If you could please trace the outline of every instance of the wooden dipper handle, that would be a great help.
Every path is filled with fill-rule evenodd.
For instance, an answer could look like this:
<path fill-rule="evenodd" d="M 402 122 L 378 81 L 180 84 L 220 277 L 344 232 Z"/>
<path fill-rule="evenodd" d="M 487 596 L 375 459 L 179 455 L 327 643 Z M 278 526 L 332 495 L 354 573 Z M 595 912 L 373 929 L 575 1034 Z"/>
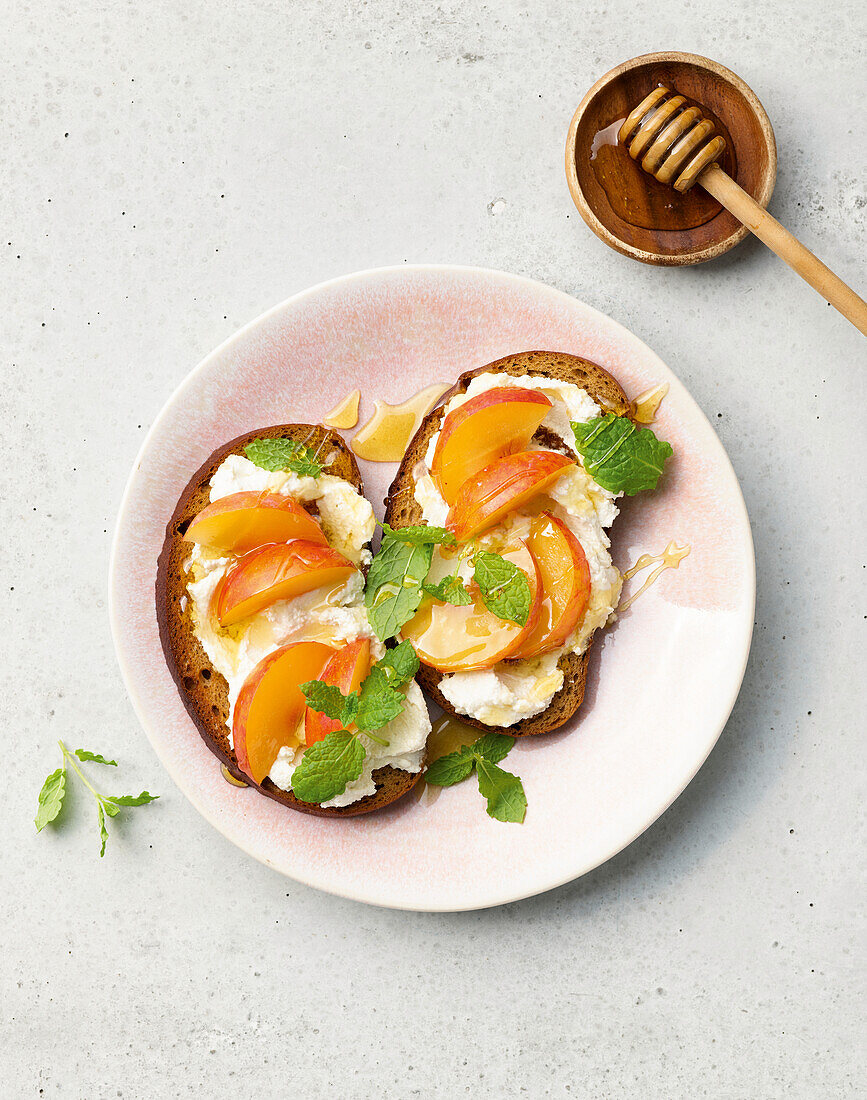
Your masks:
<path fill-rule="evenodd" d="M 685 99 L 660 86 L 648 95 L 629 115 L 618 132 L 619 141 L 649 174 L 683 192 L 698 183 L 865 335 L 867 331 L 867 304 L 848 286 L 738 185 L 716 163 L 725 148 L 725 140 L 714 132 L 714 124 L 703 118 L 698 107 L 685 107 Z"/>

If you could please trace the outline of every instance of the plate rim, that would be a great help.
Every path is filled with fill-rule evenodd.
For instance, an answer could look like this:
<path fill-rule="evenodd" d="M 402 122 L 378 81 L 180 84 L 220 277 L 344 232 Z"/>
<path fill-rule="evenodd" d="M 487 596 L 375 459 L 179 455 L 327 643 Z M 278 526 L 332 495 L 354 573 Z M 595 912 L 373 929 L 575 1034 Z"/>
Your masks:
<path fill-rule="evenodd" d="M 140 445 L 126 481 L 117 510 L 108 565 L 107 608 L 114 652 L 125 688 L 136 717 L 162 767 L 166 770 L 178 790 L 219 834 L 249 856 L 287 878 L 330 895 L 383 908 L 415 912 L 472 912 L 520 901 L 557 889 L 584 876 L 624 851 L 665 814 L 688 787 L 713 751 L 730 717 L 743 682 L 753 639 L 756 593 L 755 547 L 749 516 L 740 483 L 729 456 L 711 421 L 679 377 L 647 344 L 618 321 L 575 296 L 542 281 L 503 270 L 472 265 L 420 263 L 387 265 L 351 272 L 319 282 L 285 298 L 240 327 L 209 352 L 179 381 L 162 405 Z M 749 615 L 742 659 L 716 730 L 695 767 L 667 801 L 627 838 L 618 841 L 589 865 L 530 889 L 507 889 L 483 903 L 423 905 L 386 900 L 358 888 L 340 888 L 318 881 L 315 873 L 300 875 L 274 865 L 264 854 L 223 829 L 219 815 L 212 812 L 206 800 L 197 798 L 183 783 L 183 772 L 166 759 L 151 733 L 133 671 L 122 650 L 120 616 L 116 591 L 116 570 L 121 534 L 132 499 L 133 483 L 144 456 L 159 428 L 185 390 L 206 370 L 211 362 L 275 315 L 318 294 L 348 283 L 408 273 L 431 275 L 457 274 L 501 279 L 508 283 L 557 296 L 598 318 L 621 339 L 639 352 L 644 361 L 655 361 L 676 378 L 719 445 L 726 471 L 736 492 L 733 501 L 744 519 L 749 568 L 747 572 Z"/>

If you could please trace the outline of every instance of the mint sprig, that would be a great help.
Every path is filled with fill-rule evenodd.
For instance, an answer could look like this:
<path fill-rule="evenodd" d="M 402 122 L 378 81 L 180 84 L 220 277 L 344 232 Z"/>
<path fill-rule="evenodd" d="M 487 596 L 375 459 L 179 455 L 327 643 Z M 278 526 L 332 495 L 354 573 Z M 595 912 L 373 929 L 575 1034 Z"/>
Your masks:
<path fill-rule="evenodd" d="M 425 525 L 409 526 L 401 528 L 392 528 L 389 524 L 382 522 L 383 537 L 394 538 L 413 545 L 436 545 L 443 544 L 449 546 L 456 546 L 456 537 L 445 528 Z"/>
<path fill-rule="evenodd" d="M 487 799 L 486 809 L 489 816 L 503 822 L 512 822 L 523 823 L 528 805 L 521 781 L 518 777 L 503 770 L 483 758 L 475 763 L 480 793 Z"/>
<path fill-rule="evenodd" d="M 292 772 L 291 783 L 293 792 L 302 802 L 321 803 L 329 800 L 344 792 L 348 783 L 358 778 L 361 773 L 366 752 L 355 735 L 346 730 L 337 730 L 328 734 L 320 741 L 305 750 L 300 765 Z"/>
<path fill-rule="evenodd" d="M 388 684 L 395 689 L 406 685 L 415 677 L 420 665 L 419 659 L 411 642 L 404 640 L 395 647 L 388 650 L 373 667 L 369 679 L 378 672 L 385 677 Z"/>
<path fill-rule="evenodd" d="M 528 619 L 532 600 L 530 586 L 527 576 L 520 568 L 500 555 L 487 551 L 479 551 L 473 556 L 474 579 L 480 590 L 484 605 L 497 617 L 524 626 Z"/>
<path fill-rule="evenodd" d="M 332 720 L 345 721 L 343 716 L 346 708 L 347 699 L 337 686 L 318 680 L 302 683 L 301 690 L 307 700 L 307 704 L 314 710 L 323 714 Z M 357 693 L 352 693 L 357 701 Z"/>
<path fill-rule="evenodd" d="M 434 761 L 425 773 L 425 781 L 429 784 L 439 786 L 450 786 L 467 779 L 475 769 L 480 792 L 487 801 L 486 810 L 490 816 L 500 821 L 522 823 L 525 818 L 527 803 L 521 780 L 516 776 L 498 767 L 498 762 L 505 757 L 514 745 L 514 739 L 506 735 L 488 732 L 471 745 L 467 745 Z"/>
<path fill-rule="evenodd" d="M 306 802 L 323 802 L 343 793 L 347 784 L 360 776 L 366 752 L 358 737 L 359 732 L 380 745 L 387 746 L 388 742 L 374 733 L 403 712 L 406 700 L 402 690 L 413 678 L 418 670 L 419 660 L 410 642 L 406 641 L 386 653 L 373 667 L 357 691 L 344 696 L 337 686 L 316 680 L 299 685 L 310 707 L 341 723 L 345 727 L 355 724 L 356 732 L 346 728 L 334 731 L 304 751 L 299 766 L 292 772 L 291 785 L 296 797 Z"/>
<path fill-rule="evenodd" d="M 317 460 L 317 454 L 309 448 L 294 440 L 280 438 L 274 439 L 257 438 L 245 445 L 244 452 L 247 458 L 256 465 L 270 472 L 289 470 L 299 476 L 309 476 L 317 479 L 322 474 L 322 466 Z"/>
<path fill-rule="evenodd" d="M 86 750 L 76 749 L 75 754 L 78 759 L 84 762 L 90 761 L 100 763 L 109 766 L 117 766 L 116 760 L 108 760 L 103 756 Z"/>
<path fill-rule="evenodd" d="M 67 766 L 72 768 L 96 800 L 101 843 L 100 856 L 104 856 L 108 835 L 106 824 L 106 816 L 114 818 L 122 808 L 142 805 L 159 798 L 144 790 L 138 795 L 107 796 L 100 793 L 89 781 L 76 761 L 98 763 L 109 766 L 116 766 L 116 761 L 110 760 L 99 754 L 80 749 L 70 752 L 61 739 L 59 743 L 63 760 L 62 766 L 47 777 L 38 796 L 38 806 L 35 822 L 37 832 L 41 832 L 44 827 L 57 819 L 62 809 L 67 787 Z"/>
<path fill-rule="evenodd" d="M 472 598 L 460 577 L 455 574 L 450 574 L 435 584 L 426 583 L 422 586 L 425 593 L 444 603 L 460 606 L 469 606 L 472 602 Z"/>
<path fill-rule="evenodd" d="M 611 492 L 632 495 L 655 488 L 662 474 L 665 461 L 674 453 L 671 444 L 657 438 L 650 428 L 639 429 L 629 418 L 610 413 L 583 423 L 572 423 L 577 449 L 585 469 L 598 484 Z"/>
<path fill-rule="evenodd" d="M 402 627 L 415 613 L 421 601 L 424 583 L 431 565 L 434 545 L 455 545 L 454 536 L 444 528 L 417 526 L 395 529 L 384 523 L 381 546 L 369 569 L 365 593 L 365 604 L 369 620 L 380 640 L 385 641 L 396 636 Z"/>
<path fill-rule="evenodd" d="M 38 795 L 38 808 L 35 820 L 37 832 L 41 831 L 47 824 L 55 820 L 61 811 L 66 791 L 66 773 L 65 768 L 59 768 L 47 777 Z"/>

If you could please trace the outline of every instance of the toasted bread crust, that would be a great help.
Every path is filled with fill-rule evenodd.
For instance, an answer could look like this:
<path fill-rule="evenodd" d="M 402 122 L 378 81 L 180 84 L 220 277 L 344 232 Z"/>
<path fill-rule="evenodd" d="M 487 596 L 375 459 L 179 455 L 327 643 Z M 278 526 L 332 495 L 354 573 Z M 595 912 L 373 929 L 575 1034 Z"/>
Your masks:
<path fill-rule="evenodd" d="M 260 786 L 241 772 L 228 738 L 228 683 L 212 666 L 193 630 L 185 566 L 192 548 L 182 537 L 192 519 L 209 503 L 210 478 L 228 454 L 241 453 L 244 445 L 254 438 L 283 438 L 296 440 L 320 452 L 323 458 L 334 455 L 327 472 L 343 478 L 363 493 L 363 484 L 355 458 L 338 435 L 318 425 L 277 425 L 244 434 L 218 448 L 191 477 L 166 528 L 166 538 L 158 560 L 155 594 L 160 637 L 166 661 L 186 708 L 206 744 L 234 777 L 260 790 L 264 795 L 301 812 L 324 817 L 350 817 L 378 810 L 401 798 L 416 785 L 421 773 L 409 773 L 387 766 L 373 772 L 377 792 L 344 808 L 326 808 L 299 800 L 290 792 L 283 791 L 266 778 Z"/>
<path fill-rule="evenodd" d="M 530 351 L 509 356 L 460 375 L 456 382 L 424 420 L 409 445 L 385 500 L 387 523 L 396 528 L 423 523 L 422 512 L 414 496 L 413 470 L 425 457 L 430 440 L 441 426 L 445 407 L 454 395 L 465 393 L 472 379 L 479 374 L 504 373 L 512 376 L 537 375 L 572 383 L 581 387 L 604 409 L 625 416 L 631 415 L 632 407 L 620 384 L 603 368 L 588 360 L 565 353 Z M 564 675 L 564 683 L 543 712 L 510 726 L 491 726 L 457 712 L 438 688 L 444 674 L 422 664 L 416 678 L 423 689 L 444 711 L 459 717 L 462 722 L 486 731 L 495 730 L 515 737 L 539 735 L 559 728 L 578 710 L 584 698 L 590 650 L 590 644 L 582 654 L 564 654 L 557 663 Z M 534 438 L 548 447 L 569 453 L 560 438 L 543 427 Z"/>

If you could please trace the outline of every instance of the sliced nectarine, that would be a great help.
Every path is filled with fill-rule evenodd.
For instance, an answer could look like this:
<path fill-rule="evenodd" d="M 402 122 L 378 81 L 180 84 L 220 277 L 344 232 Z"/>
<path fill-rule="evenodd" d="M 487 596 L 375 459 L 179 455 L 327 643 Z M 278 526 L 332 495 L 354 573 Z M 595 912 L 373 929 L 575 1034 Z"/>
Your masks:
<path fill-rule="evenodd" d="M 589 601 L 591 580 L 588 563 L 581 544 L 567 526 L 550 514 L 543 513 L 533 521 L 527 545 L 539 568 L 543 594 L 540 616 L 533 630 L 511 656 L 518 657 L 530 657 L 563 645 L 585 612 Z"/>
<path fill-rule="evenodd" d="M 268 543 L 287 542 L 293 538 L 326 545 L 326 538 L 317 521 L 294 499 L 280 494 L 264 492 L 239 492 L 219 499 L 205 507 L 191 522 L 184 536 L 185 541 L 195 542 L 219 553 L 241 555 Z"/>
<path fill-rule="evenodd" d="M 244 682 L 234 708 L 233 723 L 234 748 L 240 769 L 257 783 L 261 783 L 268 774 L 281 748 L 285 746 L 296 748 L 301 744 L 300 731 L 306 707 L 306 700 L 300 689 L 300 684 L 319 678 L 327 662 L 335 652 L 333 648 L 317 642 L 300 642 L 286 645 L 274 651 L 259 662 Z"/>
<path fill-rule="evenodd" d="M 509 453 L 523 451 L 552 405 L 551 401 L 539 391 L 517 387 L 502 386 L 484 391 L 449 413 L 442 424 L 431 465 L 431 474 L 445 501 L 451 506 L 464 482 L 497 458 Z"/>
<path fill-rule="evenodd" d="M 370 670 L 370 638 L 363 637 L 350 642 L 332 656 L 318 679 L 337 687 L 344 696 L 358 690 Z M 342 727 L 342 723 L 336 719 L 332 719 L 308 706 L 305 715 L 304 725 L 305 731 L 305 744 L 309 746 L 321 740 L 329 733 Z"/>
<path fill-rule="evenodd" d="M 444 673 L 487 668 L 512 655 L 534 628 L 541 608 L 541 587 L 537 565 L 525 544 L 502 551 L 502 556 L 516 565 L 526 574 L 530 585 L 531 604 L 527 623 L 523 625 L 499 618 L 484 605 L 478 588 L 473 582 L 467 587 L 474 602 L 464 606 L 458 606 L 431 599 L 424 601 L 416 614 L 402 629 L 402 637 L 411 641 L 423 663 Z"/>
<path fill-rule="evenodd" d="M 269 544 L 252 551 L 239 560 L 228 572 L 219 594 L 217 616 L 220 625 L 226 627 L 260 611 L 280 600 L 288 599 L 323 586 L 333 586 L 346 581 L 355 570 L 354 565 L 335 549 L 303 540 L 295 540 L 287 544 Z"/>
<path fill-rule="evenodd" d="M 503 456 L 488 465 L 463 484 L 447 516 L 446 526 L 456 537 L 459 542 L 464 542 L 487 529 L 508 514 L 546 490 L 575 461 L 560 453 L 543 450 L 536 450 Z"/>

